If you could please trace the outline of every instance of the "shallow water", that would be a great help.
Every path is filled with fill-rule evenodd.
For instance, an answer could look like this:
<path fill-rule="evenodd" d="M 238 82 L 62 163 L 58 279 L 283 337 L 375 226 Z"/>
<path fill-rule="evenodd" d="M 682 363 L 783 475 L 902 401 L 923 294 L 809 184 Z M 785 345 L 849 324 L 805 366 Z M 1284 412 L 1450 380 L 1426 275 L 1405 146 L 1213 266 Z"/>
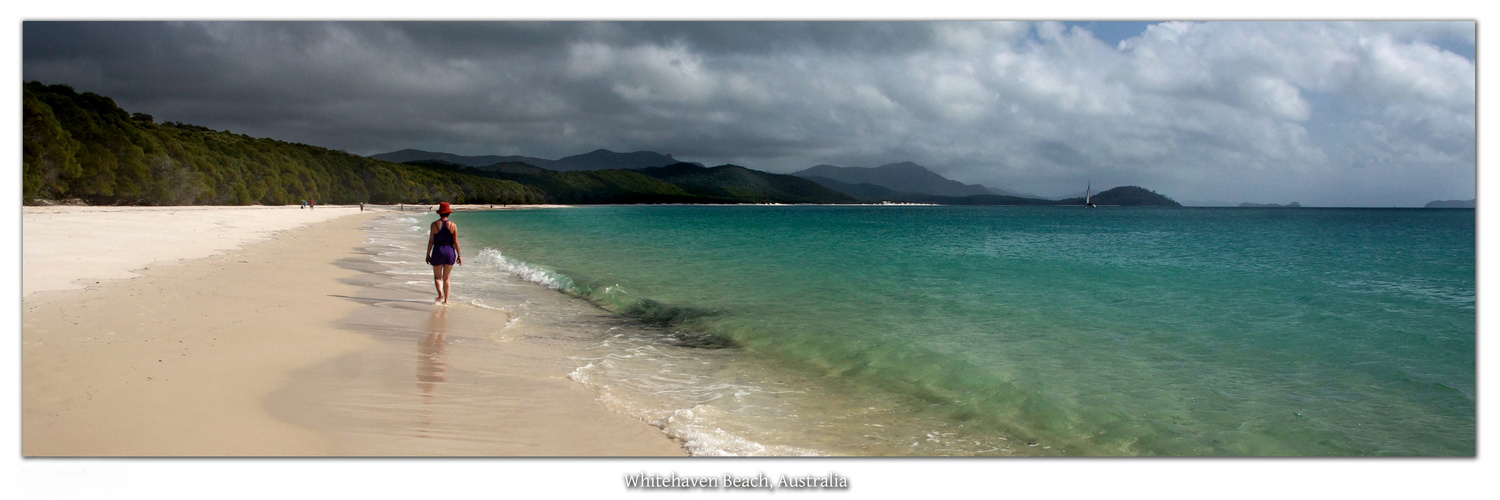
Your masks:
<path fill-rule="evenodd" d="M 1475 228 L 1472 210 L 1312 210 L 960 207 L 636 206 L 457 213 L 468 260 L 455 276 L 456 300 L 518 312 L 512 321 L 567 321 L 580 340 L 573 377 L 618 411 L 645 419 L 685 441 L 693 454 L 778 455 L 1473 455 L 1475 451 Z M 517 287 L 575 297 L 617 314 L 583 316 L 534 300 L 517 304 Z M 391 218 L 376 237 L 421 249 L 427 219 Z M 430 287 L 420 261 L 391 259 L 383 264 L 413 272 L 412 287 Z"/>
<path fill-rule="evenodd" d="M 267 398 L 266 407 L 281 420 L 320 431 L 338 456 L 679 456 L 683 449 L 656 429 L 600 406 L 591 392 L 567 377 L 582 363 L 566 356 L 592 348 L 610 323 L 627 323 L 631 320 L 532 283 L 512 279 L 486 285 L 463 282 L 464 277 L 476 278 L 484 274 L 459 273 L 455 287 L 482 293 L 493 306 L 472 298 L 443 305 L 434 304 L 430 266 L 420 263 L 426 237 L 410 229 L 417 219 L 397 216 L 367 222 L 367 240 L 356 256 L 338 261 L 338 265 L 353 272 L 340 281 L 356 287 L 347 295 L 333 296 L 365 305 L 340 323 L 341 327 L 367 335 L 372 343 L 330 361 L 309 366 L 292 374 L 287 384 Z"/>

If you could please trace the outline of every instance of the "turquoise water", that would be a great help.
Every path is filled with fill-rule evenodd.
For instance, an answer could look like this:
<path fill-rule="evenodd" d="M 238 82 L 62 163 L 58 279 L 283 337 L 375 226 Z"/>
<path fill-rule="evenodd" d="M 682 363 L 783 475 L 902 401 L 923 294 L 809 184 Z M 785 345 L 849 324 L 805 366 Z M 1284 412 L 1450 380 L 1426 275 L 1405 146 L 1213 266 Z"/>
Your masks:
<path fill-rule="evenodd" d="M 1475 219 L 1473 210 L 1323 209 L 1182 209 L 1033 207 L 634 206 L 460 213 L 465 249 L 489 248 L 476 263 L 496 270 L 496 280 L 520 278 L 547 285 L 633 319 L 607 329 L 574 376 L 619 410 L 649 420 L 686 441 L 695 454 L 1328 456 L 1361 455 L 1475 455 Z"/>

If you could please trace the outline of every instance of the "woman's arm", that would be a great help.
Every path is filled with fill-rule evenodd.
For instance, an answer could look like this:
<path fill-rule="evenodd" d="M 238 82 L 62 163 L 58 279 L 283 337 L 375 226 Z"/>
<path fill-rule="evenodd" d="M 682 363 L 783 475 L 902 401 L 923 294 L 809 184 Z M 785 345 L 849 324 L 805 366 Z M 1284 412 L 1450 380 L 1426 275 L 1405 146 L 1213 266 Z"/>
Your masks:
<path fill-rule="evenodd" d="M 431 263 L 431 253 L 435 242 L 436 222 L 429 228 L 429 238 L 425 255 L 424 261 L 430 265 Z"/>
<path fill-rule="evenodd" d="M 458 232 L 456 224 L 457 223 L 449 222 L 452 226 L 451 230 L 453 235 L 453 240 L 456 257 L 456 264 L 462 265 L 461 250 L 459 243 Z"/>

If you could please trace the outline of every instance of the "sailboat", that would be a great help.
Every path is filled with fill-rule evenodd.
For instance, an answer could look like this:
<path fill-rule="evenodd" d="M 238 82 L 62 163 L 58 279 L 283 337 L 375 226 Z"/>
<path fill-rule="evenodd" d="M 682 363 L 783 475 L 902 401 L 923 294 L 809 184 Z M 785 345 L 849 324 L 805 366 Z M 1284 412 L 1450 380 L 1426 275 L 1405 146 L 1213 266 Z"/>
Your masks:
<path fill-rule="evenodd" d="M 1091 202 L 1091 182 L 1090 180 L 1086 189 L 1085 204 L 1086 208 L 1087 207 L 1093 208 L 1097 206 Z"/>

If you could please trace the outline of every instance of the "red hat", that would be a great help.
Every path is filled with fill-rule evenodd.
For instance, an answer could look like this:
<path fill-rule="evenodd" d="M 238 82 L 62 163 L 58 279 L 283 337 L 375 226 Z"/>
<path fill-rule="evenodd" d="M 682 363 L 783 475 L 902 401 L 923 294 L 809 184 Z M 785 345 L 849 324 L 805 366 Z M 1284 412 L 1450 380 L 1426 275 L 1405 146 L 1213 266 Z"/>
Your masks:
<path fill-rule="evenodd" d="M 441 202 L 436 212 L 438 214 L 451 214 L 452 210 L 448 202 Z"/>

